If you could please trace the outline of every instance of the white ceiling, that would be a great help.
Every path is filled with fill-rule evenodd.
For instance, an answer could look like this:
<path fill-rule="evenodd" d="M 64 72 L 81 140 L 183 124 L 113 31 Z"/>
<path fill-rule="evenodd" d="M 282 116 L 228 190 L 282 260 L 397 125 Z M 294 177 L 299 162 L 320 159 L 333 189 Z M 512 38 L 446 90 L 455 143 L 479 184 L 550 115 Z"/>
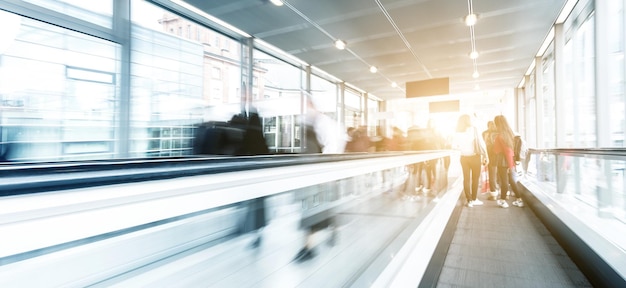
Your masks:
<path fill-rule="evenodd" d="M 184 0 L 190 4 L 257 38 L 262 40 L 371 94 L 386 100 L 405 98 L 404 86 L 406 82 L 436 78 L 450 77 L 450 94 L 472 93 L 477 83 L 482 90 L 509 89 L 517 86 L 534 58 L 566 0 L 472 0 L 473 12 L 479 15 L 479 20 L 475 27 L 476 47 L 481 56 L 476 60 L 480 78 L 473 79 L 473 63 L 468 55 L 471 50 L 470 29 L 461 21 L 468 12 L 468 1 L 458 0 L 288 0 L 286 5 L 278 7 L 265 0 Z M 340 50 L 333 47 L 333 37 L 347 41 L 348 49 Z M 371 74 L 368 65 L 376 65 L 380 73 Z M 392 81 L 397 83 L 399 88 L 390 87 Z"/>

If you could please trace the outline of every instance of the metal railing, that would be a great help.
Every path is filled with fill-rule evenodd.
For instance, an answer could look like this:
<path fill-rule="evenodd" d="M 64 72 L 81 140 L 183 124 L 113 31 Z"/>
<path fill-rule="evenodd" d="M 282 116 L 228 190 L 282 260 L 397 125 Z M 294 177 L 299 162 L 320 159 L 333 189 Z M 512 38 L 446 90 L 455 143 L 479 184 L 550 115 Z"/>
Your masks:
<path fill-rule="evenodd" d="M 621 278 L 623 284 L 626 274 L 626 221 L 626 149 L 530 149 L 528 156 L 520 165 L 526 170 L 521 182 L 542 205 L 543 213 L 558 220 L 558 230 L 567 229 L 567 233 L 580 239 L 578 247 L 589 247 L 594 258 L 599 257 L 599 267 L 610 267 L 603 271 L 594 271 L 599 275 L 609 275 L 608 271 L 615 270 L 615 280 Z M 594 266 L 589 269 L 599 269 Z"/>

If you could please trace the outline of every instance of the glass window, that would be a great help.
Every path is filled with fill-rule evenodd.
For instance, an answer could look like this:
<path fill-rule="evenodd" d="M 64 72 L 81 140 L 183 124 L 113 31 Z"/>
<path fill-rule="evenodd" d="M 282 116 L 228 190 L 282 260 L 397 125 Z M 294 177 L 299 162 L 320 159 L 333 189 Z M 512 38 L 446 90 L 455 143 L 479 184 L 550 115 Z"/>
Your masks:
<path fill-rule="evenodd" d="M 625 34 L 624 27 L 624 5 L 623 1 L 608 1 L 609 9 L 609 26 L 613 29 L 610 35 L 622 35 L 622 37 L 609 37 L 609 56 L 608 67 L 609 71 L 608 76 L 611 77 L 609 82 L 610 112 L 610 141 L 612 146 L 619 147 L 626 147 L 626 98 L 624 88 L 625 76 L 624 43 Z"/>
<path fill-rule="evenodd" d="M 264 122 L 276 124 L 275 132 L 268 132 L 264 134 L 268 142 L 270 150 L 278 153 L 287 152 L 298 152 L 299 146 L 299 132 L 300 119 L 299 117 L 302 113 L 302 100 L 304 88 L 301 87 L 303 70 L 277 58 L 269 55 L 255 48 L 253 53 L 254 73 L 253 78 L 255 82 L 253 85 L 253 106 L 255 106 L 261 117 L 265 118 Z"/>
<path fill-rule="evenodd" d="M 219 79 L 223 78 L 221 76 L 221 71 L 220 67 L 213 67 L 212 72 L 212 77 L 215 79 Z"/>
<path fill-rule="evenodd" d="M 575 59 L 579 59 L 579 67 L 575 68 L 577 75 L 578 84 L 582 93 L 579 96 L 578 101 L 581 105 L 578 115 L 580 122 L 578 134 L 580 135 L 580 147 L 597 147 L 596 132 L 596 126 L 597 120 L 596 111 L 595 78 L 595 36 L 594 29 L 595 17 L 593 16 L 583 23 L 577 34 L 578 45 L 574 46 L 576 55 Z"/>
<path fill-rule="evenodd" d="M 594 17 L 591 16 L 579 26 L 574 28 L 576 31 L 573 37 L 568 43 L 571 47 L 571 63 L 572 73 L 570 83 L 573 89 L 572 109 L 567 111 L 572 111 L 571 116 L 570 129 L 573 136 L 571 143 L 571 147 L 583 148 L 596 146 L 596 133 L 595 78 Z"/>
<path fill-rule="evenodd" d="M 336 114 L 337 108 L 337 91 L 338 93 L 337 85 L 314 74 L 311 74 L 311 93 L 316 99 L 319 106 L 318 108 L 333 119 L 337 119 Z"/>
<path fill-rule="evenodd" d="M 554 57 L 554 42 L 553 42 L 546 51 L 542 60 L 543 65 L 542 66 L 543 79 L 542 83 L 543 111 L 543 120 L 542 124 L 543 134 L 541 138 L 540 148 L 556 147 L 556 113 L 555 115 L 556 108 L 555 81 L 554 74 L 555 76 Z"/>
<path fill-rule="evenodd" d="M 18 20 L 17 31 L 4 48 L 4 53 L 0 55 L 0 93 L 1 97 L 0 116 L 0 136 L 3 156 L 13 161 L 56 161 L 112 158 L 117 156 L 116 144 L 118 140 L 116 135 L 119 101 L 119 62 L 115 56 L 120 54 L 120 46 L 104 40 L 31 19 L 10 14 L 12 19 Z"/>
<path fill-rule="evenodd" d="M 213 102 L 218 103 L 222 101 L 223 99 L 223 94 L 221 84 L 223 83 L 219 80 L 217 80 L 213 79 L 215 80 L 211 80 L 211 85 L 212 89 L 211 94 L 211 99 Z"/>
<path fill-rule="evenodd" d="M 537 120 L 536 116 L 535 82 L 534 71 L 529 76 L 526 84 L 525 91 L 525 111 L 526 127 L 537 127 L 536 124 Z M 526 135 L 528 143 L 529 143 L 534 147 L 538 147 L 536 131 L 533 129 Z"/>
<path fill-rule="evenodd" d="M 565 148 L 571 148 L 576 145 L 574 124 L 575 126 L 575 115 L 574 110 L 577 105 L 575 105 L 575 99 L 574 75 L 573 71 L 574 67 L 573 50 L 573 41 L 568 41 L 565 45 L 563 50 L 564 70 L 563 102 L 562 104 L 566 106 L 562 111 L 571 111 L 571 113 L 563 113 L 565 127 L 559 127 L 559 129 L 565 129 L 564 136 L 565 134 L 564 144 L 565 142 Z"/>
<path fill-rule="evenodd" d="M 367 103 L 367 115 L 368 113 L 367 121 L 368 131 L 369 135 L 376 136 L 383 136 L 382 133 L 382 127 L 379 126 L 379 121 L 378 116 L 379 108 L 378 106 L 379 102 L 373 99 L 369 98 Z"/>
<path fill-rule="evenodd" d="M 569 112 L 565 114 L 565 143 L 566 147 L 586 148 L 592 147 L 596 147 L 597 143 L 596 138 L 596 122 L 595 81 L 594 16 L 586 17 L 581 18 L 580 25 L 571 27 L 568 35 L 571 35 L 567 41 L 564 48 L 565 73 L 564 78 L 565 85 L 564 90 L 564 103 L 567 107 L 563 110 Z"/>
<path fill-rule="evenodd" d="M 347 89 L 346 89 L 344 93 L 345 105 L 358 111 L 360 111 L 362 107 L 361 106 L 361 94 L 357 92 Z"/>
<path fill-rule="evenodd" d="M 344 103 L 346 111 L 345 120 L 345 127 L 358 127 L 366 123 L 362 123 L 362 102 L 361 104 L 362 99 L 361 94 L 357 92 L 350 89 L 344 89 Z"/>
<path fill-rule="evenodd" d="M 192 131 L 198 123 L 211 120 L 222 121 L 228 120 L 235 114 L 240 112 L 240 58 L 225 58 L 212 53 L 207 53 L 211 47 L 192 39 L 178 37 L 171 32 L 187 27 L 201 30 L 200 34 L 207 35 L 213 33 L 210 29 L 180 16 L 143 1 L 133 1 L 131 36 L 131 105 L 130 134 L 131 157 L 187 155 L 191 153 L 193 133 L 181 133 L 181 131 Z M 228 71 L 221 74 L 220 79 L 213 79 L 216 71 Z M 225 36 L 224 41 L 238 42 Z"/>

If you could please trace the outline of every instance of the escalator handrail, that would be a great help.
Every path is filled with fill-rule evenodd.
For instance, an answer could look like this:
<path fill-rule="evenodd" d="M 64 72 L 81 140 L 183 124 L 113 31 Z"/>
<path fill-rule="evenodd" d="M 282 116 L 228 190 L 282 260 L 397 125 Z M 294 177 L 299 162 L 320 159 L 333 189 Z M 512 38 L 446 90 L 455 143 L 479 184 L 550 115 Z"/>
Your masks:
<path fill-rule="evenodd" d="M 374 158 L 404 155 L 424 155 L 432 151 L 415 152 L 354 153 L 336 154 L 294 154 L 272 155 L 242 156 L 208 156 L 165 158 L 112 160 L 62 162 L 54 163 L 13 163 L 0 165 L 0 172 L 3 176 L 0 182 L 0 196 L 18 195 L 117 184 L 168 179 L 190 176 L 222 173 L 298 165 Z"/>

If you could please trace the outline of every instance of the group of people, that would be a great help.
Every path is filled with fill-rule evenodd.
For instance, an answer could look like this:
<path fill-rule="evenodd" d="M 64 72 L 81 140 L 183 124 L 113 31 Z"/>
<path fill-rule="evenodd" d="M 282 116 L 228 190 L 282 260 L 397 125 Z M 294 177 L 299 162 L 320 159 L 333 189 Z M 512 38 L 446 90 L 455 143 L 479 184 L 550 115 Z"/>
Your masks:
<path fill-rule="evenodd" d="M 470 115 L 465 114 L 459 117 L 456 130 L 451 140 L 451 147 L 460 152 L 460 162 L 463 174 L 464 193 L 467 200 L 467 208 L 484 204 L 478 197 L 478 186 L 481 173 L 481 166 L 487 166 L 490 192 L 489 199 L 496 200 L 499 207 L 508 208 L 507 193 L 510 189 L 516 198 L 511 204 L 522 208 L 524 205 L 518 185 L 516 166 L 514 158 L 514 141 L 515 135 L 504 115 L 497 115 L 493 121 L 489 121 L 487 130 L 479 134 L 476 127 L 472 123 Z M 499 186 L 499 198 L 497 192 Z"/>
<path fill-rule="evenodd" d="M 410 150 L 436 150 L 452 148 L 460 151 L 460 163 L 463 171 L 464 191 L 468 207 L 484 204 L 478 198 L 478 179 L 481 173 L 481 165 L 487 165 L 490 180 L 495 180 L 497 174 L 498 181 L 489 181 L 491 198 L 497 195 L 497 182 L 501 191 L 497 203 L 500 207 L 508 208 L 506 199 L 509 186 L 517 198 L 512 204 L 519 207 L 524 206 L 517 185 L 515 163 L 513 157 L 514 135 L 504 116 L 497 116 L 488 124 L 489 128 L 480 135 L 473 125 L 469 115 L 462 115 L 458 120 L 456 132 L 450 140 L 446 142 L 431 126 L 424 128 L 412 127 L 408 130 L 406 139 L 400 129 L 394 126 L 393 137 L 380 141 L 385 144 L 381 150 L 393 151 Z M 371 141 L 367 137 L 364 127 L 360 127 L 343 135 L 335 131 L 341 131 L 338 123 L 316 109 L 310 98 L 307 104 L 305 145 L 303 153 L 327 153 L 334 154 L 346 152 L 373 152 Z M 312 217 L 303 217 L 300 227 L 307 231 L 303 247 L 295 256 L 294 261 L 304 261 L 314 257 L 313 249 L 317 245 L 311 236 L 327 228 L 331 229 L 329 243 L 333 243 L 336 236 L 336 224 L 332 210 L 328 212 L 320 223 L 319 219 L 311 222 Z M 266 224 L 264 197 L 249 202 L 249 204 L 248 231 L 256 235 L 252 243 L 252 247 L 259 247 L 261 240 L 261 232 Z M 421 181 L 424 172 L 423 192 L 428 192 L 436 176 L 434 167 L 435 163 L 425 162 L 416 164 L 415 171 Z M 260 129 L 248 129 L 246 135 L 250 134 L 255 139 L 245 139 L 244 144 L 250 143 L 254 144 L 262 143 L 264 150 L 250 149 L 251 145 L 243 145 L 244 151 L 234 155 L 247 155 L 268 154 Z M 258 114 L 251 113 L 246 127 L 259 128 Z M 321 215 L 316 215 L 316 220 Z"/>
<path fill-rule="evenodd" d="M 437 132 L 433 125 L 433 121 L 429 121 L 426 127 L 413 126 L 408 128 L 407 135 L 408 149 L 412 151 L 440 150 L 448 148 L 444 137 Z M 414 169 L 418 182 L 415 190 L 428 193 L 434 188 L 434 184 L 437 178 L 437 167 L 438 159 L 433 159 L 424 162 L 416 163 Z"/>
<path fill-rule="evenodd" d="M 233 155 L 237 156 L 250 155 L 266 155 L 271 154 L 265 141 L 259 115 L 254 107 L 250 107 L 248 111 L 234 115 L 229 122 L 220 122 L 210 121 L 197 126 L 194 144 L 194 153 L 200 155 Z M 345 152 L 348 136 L 336 132 L 341 130 L 337 122 L 317 109 L 311 97 L 307 97 L 307 109 L 305 117 L 304 142 L 302 153 L 315 153 L 336 154 Z M 317 217 L 309 217 L 303 216 L 301 220 L 301 228 L 307 231 L 303 247 L 296 255 L 294 259 L 298 262 L 308 260 L 314 256 L 313 249 L 317 244 L 312 237 L 315 233 L 327 228 L 331 229 L 331 238 L 328 243 L 333 243 L 335 232 L 335 227 L 333 211 L 325 211 L 324 215 L 314 215 Z M 241 229 L 241 233 L 247 233 L 253 236 L 250 248 L 256 248 L 262 245 L 262 232 L 267 224 L 265 196 L 245 201 L 242 205 L 246 213 Z M 311 190 L 316 190 L 318 187 L 311 187 Z M 315 193 L 321 193 L 321 191 L 313 191 Z"/>

